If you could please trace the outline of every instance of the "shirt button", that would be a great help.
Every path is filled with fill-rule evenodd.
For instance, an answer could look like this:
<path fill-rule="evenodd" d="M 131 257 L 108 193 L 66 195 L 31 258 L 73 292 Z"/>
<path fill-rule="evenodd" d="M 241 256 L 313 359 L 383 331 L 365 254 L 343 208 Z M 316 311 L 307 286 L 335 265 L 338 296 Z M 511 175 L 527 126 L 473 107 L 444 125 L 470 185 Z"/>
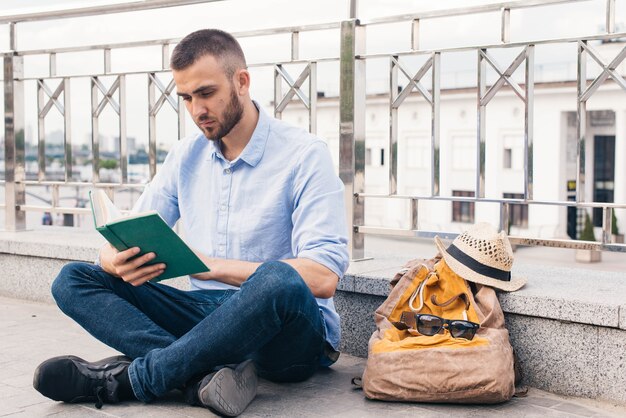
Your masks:
<path fill-rule="evenodd" d="M 226 174 L 230 174 L 231 173 L 231 169 L 228 168 L 224 170 L 225 175 Z"/>
<path fill-rule="evenodd" d="M 226 205 L 221 205 L 220 208 L 220 210 L 225 211 L 226 211 L 226 207 L 227 209 Z"/>
<path fill-rule="evenodd" d="M 222 252 L 224 251 L 224 246 L 220 245 L 219 247 L 219 251 Z"/>

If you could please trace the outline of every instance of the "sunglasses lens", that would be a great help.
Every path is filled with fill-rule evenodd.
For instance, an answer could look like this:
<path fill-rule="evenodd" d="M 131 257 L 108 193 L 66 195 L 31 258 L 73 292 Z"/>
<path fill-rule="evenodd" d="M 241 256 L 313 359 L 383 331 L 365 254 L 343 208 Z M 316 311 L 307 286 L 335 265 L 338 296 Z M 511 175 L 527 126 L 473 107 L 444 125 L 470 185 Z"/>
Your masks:
<path fill-rule="evenodd" d="M 472 340 L 475 335 L 476 331 L 476 327 L 471 323 L 463 321 L 451 321 L 448 325 L 449 333 L 455 338 L 462 338 Z"/>
<path fill-rule="evenodd" d="M 439 317 L 431 315 L 420 315 L 416 318 L 417 320 L 417 329 L 421 334 L 429 336 L 433 336 L 437 334 L 441 329 L 443 325 L 443 319 Z"/>

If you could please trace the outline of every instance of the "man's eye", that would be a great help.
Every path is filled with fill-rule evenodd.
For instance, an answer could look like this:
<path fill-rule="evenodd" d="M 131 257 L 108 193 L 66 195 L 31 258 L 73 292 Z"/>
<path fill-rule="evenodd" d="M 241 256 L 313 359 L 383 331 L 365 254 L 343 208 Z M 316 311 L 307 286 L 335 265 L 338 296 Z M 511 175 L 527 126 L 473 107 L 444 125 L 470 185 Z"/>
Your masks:
<path fill-rule="evenodd" d="M 184 101 L 190 101 L 191 99 L 191 97 L 187 96 L 183 96 L 182 99 Z"/>
<path fill-rule="evenodd" d="M 211 92 L 205 92 L 201 93 L 201 96 L 204 97 L 208 97 L 212 95 L 213 94 L 212 90 Z"/>

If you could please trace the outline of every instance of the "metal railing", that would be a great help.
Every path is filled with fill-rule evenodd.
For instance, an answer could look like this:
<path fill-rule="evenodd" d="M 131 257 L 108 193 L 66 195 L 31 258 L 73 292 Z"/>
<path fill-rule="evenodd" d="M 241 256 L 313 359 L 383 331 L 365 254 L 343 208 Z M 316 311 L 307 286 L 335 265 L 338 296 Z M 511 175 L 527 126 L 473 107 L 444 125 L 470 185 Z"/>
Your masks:
<path fill-rule="evenodd" d="M 626 83 L 616 69 L 626 56 L 625 47 L 607 64 L 588 41 L 623 39 L 626 33 L 615 32 L 615 0 L 607 0 L 605 4 L 606 23 L 604 33 L 581 37 L 510 42 L 510 15 L 517 9 L 542 7 L 556 4 L 585 2 L 590 0 L 525 0 L 481 6 L 359 20 L 356 0 L 349 2 L 349 19 L 339 22 L 248 31 L 233 33 L 237 38 L 264 37 L 279 34 L 290 35 L 290 58 L 282 62 L 257 62 L 250 67 L 274 68 L 274 114 L 279 118 L 290 103 L 298 102 L 305 106 L 309 115 L 309 130 L 317 131 L 317 63 L 324 62 L 339 62 L 339 174 L 346 187 L 347 217 L 352 228 L 351 243 L 352 259 L 364 258 L 364 239 L 367 234 L 420 237 L 454 237 L 451 231 L 429 231 L 420 229 L 419 201 L 442 201 L 492 203 L 500 206 L 500 229 L 509 230 L 509 212 L 511 205 L 520 204 L 603 209 L 602 240 L 596 242 L 511 236 L 512 242 L 524 245 L 538 245 L 626 252 L 626 245 L 611 243 L 611 225 L 614 208 L 626 209 L 626 202 L 611 203 L 593 202 L 585 198 L 585 170 L 586 102 L 609 79 L 626 91 Z M 127 170 L 125 80 L 128 75 L 145 75 L 148 81 L 149 151 L 150 177 L 155 175 L 157 167 L 156 116 L 166 102 L 178 115 L 178 135 L 184 136 L 185 119 L 181 101 L 173 96 L 174 82 L 162 83 L 158 75 L 169 75 L 169 48 L 179 40 L 171 39 L 34 50 L 18 50 L 16 42 L 17 23 L 23 22 L 143 10 L 208 2 L 197 0 L 152 0 L 119 5 L 76 8 L 55 12 L 35 13 L 0 17 L 0 23 L 9 25 L 10 49 L 1 53 L 4 61 L 5 143 L 5 196 L 6 230 L 24 230 L 26 211 L 49 211 L 59 213 L 86 213 L 86 209 L 60 206 L 58 196 L 59 187 L 140 188 L 144 186 L 129 183 Z M 533 198 L 534 172 L 533 167 L 535 46 L 545 44 L 577 44 L 577 169 L 575 201 L 537 200 Z M 442 196 L 440 154 L 441 96 L 440 79 L 443 54 L 468 51 L 476 54 L 478 75 L 475 87 L 478 125 L 476 136 L 477 153 L 474 197 Z M 485 197 L 486 163 L 486 112 L 488 104 L 503 87 L 511 89 L 524 103 L 524 191 L 522 199 L 494 199 Z M 389 59 L 389 191 L 385 194 L 365 193 L 365 146 L 366 64 L 369 59 Z M 430 193 L 423 196 L 398 194 L 398 110 L 414 90 L 429 104 L 431 114 L 430 139 L 431 144 Z M 465 15 L 481 15 L 495 12 L 500 13 L 499 43 L 427 50 L 420 48 L 420 26 L 424 20 Z M 71 113 L 69 95 L 71 79 L 89 78 L 91 87 L 91 116 L 92 182 L 80 182 L 72 178 L 72 139 L 70 133 Z M 106 107 L 111 107 L 119 119 L 119 147 L 120 183 L 104 183 L 99 180 L 99 117 Z M 24 81 L 37 82 L 38 106 L 38 180 L 26 180 L 24 156 Z M 45 159 L 45 117 L 54 106 L 63 117 L 65 129 L 64 142 L 65 181 L 47 181 Z M 410 228 L 403 229 L 369 226 L 365 224 L 365 201 L 374 198 L 406 200 L 410 206 Z M 395 22 L 409 22 L 411 30 L 409 50 L 367 54 L 365 39 L 368 28 Z M 160 66 L 146 71 L 132 72 L 112 72 L 112 50 L 158 45 L 161 49 Z M 340 43 L 339 56 L 300 59 L 300 33 L 337 29 Z M 81 74 L 57 74 L 57 55 L 85 51 L 99 51 L 102 55 L 102 72 Z M 52 204 L 48 206 L 25 205 L 25 187 L 35 185 L 53 187 Z M 26 78 L 23 71 L 24 56 L 48 56 L 49 72 L 47 77 Z M 507 68 L 501 68 L 490 51 L 511 48 L 522 49 Z M 586 68 L 587 56 L 602 66 L 602 73 L 588 85 Z M 415 74 L 403 65 L 401 57 L 426 57 L 425 62 Z M 524 85 L 517 84 L 511 74 L 524 63 Z M 286 65 L 299 64 L 305 68 L 294 79 L 287 70 Z M 487 79 L 488 67 L 497 73 L 497 81 L 488 86 Z M 405 87 L 399 86 L 398 77 L 402 73 L 410 81 Z M 108 88 L 101 81 L 102 77 L 115 78 Z M 432 81 L 427 87 L 421 80 L 428 74 Z M 288 91 L 283 93 L 283 83 L 287 83 Z M 308 92 L 302 89 L 308 82 Z"/>

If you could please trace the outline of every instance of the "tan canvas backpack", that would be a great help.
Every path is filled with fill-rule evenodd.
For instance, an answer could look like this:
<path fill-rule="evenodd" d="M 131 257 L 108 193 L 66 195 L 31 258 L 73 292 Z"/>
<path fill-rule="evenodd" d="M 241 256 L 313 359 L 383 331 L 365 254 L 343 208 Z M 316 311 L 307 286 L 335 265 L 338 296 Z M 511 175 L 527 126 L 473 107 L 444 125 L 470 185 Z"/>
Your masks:
<path fill-rule="evenodd" d="M 451 270 L 443 259 L 438 257 L 428 260 L 414 260 L 408 263 L 392 282 L 395 286 L 383 304 L 376 310 L 375 317 L 377 329 L 370 338 L 366 368 L 361 381 L 366 398 L 396 401 L 471 403 L 496 403 L 510 399 L 515 391 L 514 357 L 503 315 L 495 292 L 492 288 L 478 284 L 471 285 Z M 413 318 L 416 313 L 436 316 L 450 320 L 466 320 L 480 325 L 472 339 L 453 338 L 449 330 L 443 329 L 434 336 L 422 335 L 414 329 L 404 329 L 408 318 Z"/>

